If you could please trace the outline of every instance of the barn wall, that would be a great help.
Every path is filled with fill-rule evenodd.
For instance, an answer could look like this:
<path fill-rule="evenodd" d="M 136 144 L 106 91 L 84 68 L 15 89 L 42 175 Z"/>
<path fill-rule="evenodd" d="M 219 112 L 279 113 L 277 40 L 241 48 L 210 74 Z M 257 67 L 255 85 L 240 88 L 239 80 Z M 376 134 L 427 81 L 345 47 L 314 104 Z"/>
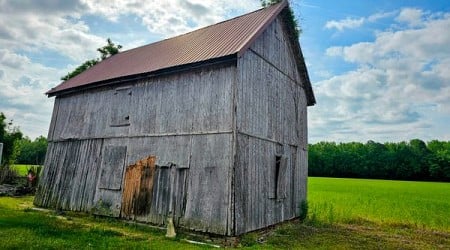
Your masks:
<path fill-rule="evenodd" d="M 71 141 L 54 143 L 50 142 L 48 146 L 46 158 L 44 165 L 43 174 L 39 182 L 39 184 L 34 202 L 38 206 L 77 211 L 89 211 L 93 204 L 100 167 L 102 144 L 102 140 L 85 140 L 81 141 Z"/>
<path fill-rule="evenodd" d="M 151 155 L 157 158 L 160 166 L 174 165 L 174 170 L 168 169 L 170 171 L 186 171 L 186 181 L 172 184 L 169 176 L 164 173 L 157 177 L 154 185 L 153 200 L 148 202 L 148 212 L 135 218 L 139 221 L 163 225 L 170 212 L 171 195 L 176 196 L 177 190 L 186 189 L 182 198 L 178 196 L 182 210 L 174 216 L 176 225 L 199 231 L 221 234 L 230 234 L 232 222 L 230 216 L 230 191 L 229 184 L 231 179 L 230 166 L 232 162 L 231 148 L 232 144 L 232 133 L 222 134 L 182 136 L 128 138 L 117 138 L 86 140 L 80 140 L 50 143 L 43 175 L 36 195 L 35 204 L 39 206 L 67 210 L 92 212 L 96 214 L 116 217 L 120 216 L 123 185 L 123 178 L 126 168 L 139 160 Z M 157 189 L 170 191 L 162 194 Z"/>
<path fill-rule="evenodd" d="M 232 159 L 231 153 L 232 137 L 230 133 L 225 134 L 181 136 L 126 138 L 104 139 L 104 148 L 114 146 L 127 146 L 126 162 L 120 175 L 124 175 L 126 167 L 150 155 L 156 156 L 159 166 L 165 166 L 174 165 L 174 171 L 187 170 L 186 182 L 180 182 L 171 187 L 171 177 L 166 174 L 161 174 L 154 185 L 153 199 L 148 205 L 148 210 L 146 214 L 142 214 L 135 218 L 139 221 L 163 225 L 170 212 L 171 195 L 177 195 L 176 190 L 186 189 L 184 197 L 180 197 L 183 209 L 175 217 L 175 224 L 179 226 L 199 231 L 221 234 L 229 234 L 231 222 L 229 217 L 230 209 L 230 192 L 228 183 L 231 178 L 230 167 Z M 97 191 L 93 204 L 98 207 L 95 213 L 111 216 L 118 217 L 120 213 L 123 187 L 114 190 L 99 186 L 102 180 L 97 180 Z M 159 193 L 157 189 L 165 190 L 165 193 Z M 158 198 L 157 195 L 164 196 Z"/>
<path fill-rule="evenodd" d="M 172 208 L 171 204 L 178 206 L 174 220 L 176 225 L 199 231 L 230 235 L 232 229 L 231 202 L 232 148 L 232 83 L 234 82 L 235 66 L 226 67 L 205 69 L 195 72 L 160 77 L 117 88 L 109 87 L 56 98 L 54 111 L 49 134 L 49 149 L 47 154 L 43 177 L 40 183 L 34 204 L 39 206 L 81 211 L 88 211 L 98 214 L 116 217 L 120 216 L 124 177 L 127 167 L 151 155 L 156 156 L 158 168 L 156 174 L 152 200 L 149 201 L 149 210 L 135 217 L 135 220 L 163 225 Z M 179 200 L 173 204 L 173 199 Z"/>
<path fill-rule="evenodd" d="M 306 96 L 301 84 L 291 52 L 279 20 L 276 20 L 238 61 L 238 72 L 236 100 L 237 104 L 237 154 L 235 168 L 234 192 L 235 196 L 235 216 L 236 220 L 235 231 L 238 234 L 265 227 L 299 215 L 299 207 L 301 200 L 306 199 L 307 164 L 307 134 L 306 111 Z M 277 155 L 285 159 L 285 164 L 280 167 L 278 174 L 276 168 Z"/>
<path fill-rule="evenodd" d="M 57 141 L 73 138 L 82 139 L 145 136 L 163 136 L 167 134 L 181 134 L 204 133 L 222 131 L 228 131 L 232 129 L 231 106 L 231 96 L 233 76 L 235 67 L 227 67 L 206 69 L 190 73 L 175 74 L 163 77 L 153 78 L 133 85 L 116 88 L 112 87 L 89 91 L 66 97 L 57 97 L 56 102 L 59 108 L 55 108 L 57 115 L 53 117 L 49 140 Z"/>

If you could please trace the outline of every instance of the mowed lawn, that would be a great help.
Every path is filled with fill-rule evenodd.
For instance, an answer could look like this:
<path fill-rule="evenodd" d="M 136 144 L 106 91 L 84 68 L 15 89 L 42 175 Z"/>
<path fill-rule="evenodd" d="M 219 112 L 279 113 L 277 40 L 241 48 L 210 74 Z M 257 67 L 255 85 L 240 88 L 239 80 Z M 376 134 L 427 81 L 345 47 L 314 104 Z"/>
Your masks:
<path fill-rule="evenodd" d="M 309 217 L 305 222 L 293 221 L 281 224 L 270 230 L 254 232 L 243 236 L 238 247 L 245 249 L 361 249 L 450 249 L 450 183 L 437 183 L 325 178 L 309 178 L 308 192 L 309 202 Z M 0 197 L 0 249 L 180 249 L 202 249 L 211 247 L 188 244 L 182 240 L 190 235 L 182 234 L 175 239 L 164 238 L 164 231 L 143 226 L 130 224 L 114 219 L 100 218 L 78 213 L 66 213 L 62 215 L 31 210 L 33 197 L 16 198 Z"/>

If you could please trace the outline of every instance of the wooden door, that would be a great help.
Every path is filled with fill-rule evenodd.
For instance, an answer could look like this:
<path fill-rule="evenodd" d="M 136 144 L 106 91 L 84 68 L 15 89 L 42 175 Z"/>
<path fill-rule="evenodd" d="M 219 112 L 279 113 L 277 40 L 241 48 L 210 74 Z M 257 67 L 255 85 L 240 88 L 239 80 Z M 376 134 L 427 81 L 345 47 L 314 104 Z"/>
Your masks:
<path fill-rule="evenodd" d="M 150 212 L 150 206 L 152 199 L 154 179 L 156 169 L 155 160 L 156 160 L 155 156 L 150 156 L 147 158 L 139 161 L 132 165 L 128 166 L 126 170 L 123 190 L 121 212 L 121 217 L 128 219 L 135 219 L 135 217 L 145 215 Z"/>

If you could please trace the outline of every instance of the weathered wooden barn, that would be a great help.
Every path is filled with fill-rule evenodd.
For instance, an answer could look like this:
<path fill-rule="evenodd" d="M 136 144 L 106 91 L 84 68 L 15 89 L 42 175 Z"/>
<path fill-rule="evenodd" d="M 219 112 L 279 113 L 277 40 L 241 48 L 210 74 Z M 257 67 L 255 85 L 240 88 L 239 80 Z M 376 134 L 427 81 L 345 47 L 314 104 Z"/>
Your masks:
<path fill-rule="evenodd" d="M 284 1 L 275 5 L 182 35 L 116 54 L 75 77 L 64 82 L 46 93 L 56 98 L 48 136 L 49 144 L 43 175 L 39 184 L 35 200 L 37 206 L 66 210 L 81 211 L 163 225 L 168 217 L 172 217 L 176 227 L 222 235 L 237 235 L 299 216 L 300 202 L 306 199 L 307 169 L 307 107 L 316 103 L 298 41 L 293 34 L 295 28 L 285 21 L 288 4 Z"/>

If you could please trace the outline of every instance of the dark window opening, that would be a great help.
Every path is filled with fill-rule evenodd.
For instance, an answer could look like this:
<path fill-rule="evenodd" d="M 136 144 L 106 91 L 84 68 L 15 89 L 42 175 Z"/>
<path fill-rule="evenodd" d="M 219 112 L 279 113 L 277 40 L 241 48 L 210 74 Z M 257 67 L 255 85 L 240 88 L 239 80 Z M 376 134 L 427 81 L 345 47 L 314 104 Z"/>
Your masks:
<path fill-rule="evenodd" d="M 286 191 L 287 171 L 288 165 L 287 161 L 288 159 L 285 155 L 281 155 L 277 154 L 276 156 L 275 154 L 275 161 L 271 168 L 271 173 L 269 182 L 270 189 L 269 194 L 269 198 L 272 199 L 280 200 L 286 198 Z"/>
<path fill-rule="evenodd" d="M 279 179 L 281 164 L 282 156 L 280 155 L 276 155 L 275 166 L 275 170 L 274 187 L 274 198 L 276 199 L 280 197 L 278 197 L 279 185 Z"/>

